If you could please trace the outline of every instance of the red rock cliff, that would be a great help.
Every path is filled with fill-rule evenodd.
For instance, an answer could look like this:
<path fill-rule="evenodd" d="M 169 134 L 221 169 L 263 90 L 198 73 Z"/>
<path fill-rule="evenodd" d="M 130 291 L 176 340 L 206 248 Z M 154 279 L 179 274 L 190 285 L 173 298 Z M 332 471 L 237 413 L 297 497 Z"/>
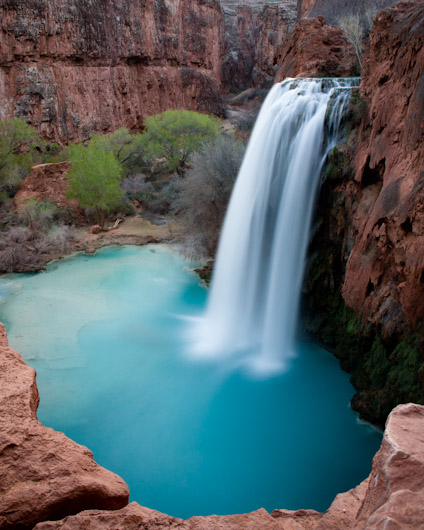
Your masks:
<path fill-rule="evenodd" d="M 309 19 L 305 18 L 298 22 L 284 43 L 278 57 L 279 70 L 276 77 L 276 83 L 288 77 L 343 77 L 357 74 L 358 68 L 358 62 L 353 48 L 347 41 L 341 29 L 336 26 L 327 25 L 323 17 Z"/>
<path fill-rule="evenodd" d="M 390 5 L 394 4 L 396 0 L 372 0 L 372 2 L 364 2 L 364 0 L 298 0 L 298 18 L 324 16 L 329 24 L 336 24 L 337 18 L 357 12 L 363 12 L 369 5 L 373 8 L 381 10 Z"/>
<path fill-rule="evenodd" d="M 250 87 L 262 87 L 272 85 L 276 72 L 276 56 L 280 47 L 295 23 L 297 6 L 295 0 L 220 0 L 224 10 L 227 39 L 226 51 L 222 66 L 222 77 L 223 85 L 226 89 L 235 90 Z"/>
<path fill-rule="evenodd" d="M 119 2 L 108 0 L 54 0 L 29 0 L 25 2 L 6 0 L 0 4 L 0 118 L 21 117 L 40 130 L 46 138 L 63 141 L 85 139 L 91 131 L 109 132 L 121 126 L 139 130 L 145 116 L 159 112 L 167 108 L 183 108 L 218 113 L 222 111 L 220 95 L 222 48 L 225 43 L 223 16 L 218 0 L 123 0 Z"/>
<path fill-rule="evenodd" d="M 361 90 L 369 110 L 369 117 L 362 126 L 356 160 L 356 179 L 361 185 L 361 194 L 353 222 L 358 235 L 347 264 L 343 293 L 346 303 L 371 322 L 381 325 L 386 337 L 405 327 L 415 329 L 424 321 L 424 81 L 424 2 L 401 2 L 379 14 L 375 21 L 370 40 L 370 50 L 366 57 Z"/>

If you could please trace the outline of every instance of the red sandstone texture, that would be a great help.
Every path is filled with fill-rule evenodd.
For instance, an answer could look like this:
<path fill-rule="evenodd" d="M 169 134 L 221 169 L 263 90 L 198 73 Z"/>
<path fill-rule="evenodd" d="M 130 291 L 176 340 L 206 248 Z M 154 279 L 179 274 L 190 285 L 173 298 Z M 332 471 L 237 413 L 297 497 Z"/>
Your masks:
<path fill-rule="evenodd" d="M 119 509 L 127 504 L 129 493 L 125 482 L 119 477 L 96 464 L 90 451 L 67 438 L 62 434 L 45 427 L 37 421 L 36 411 L 39 403 L 39 398 L 35 378 L 35 371 L 27 365 L 18 354 L 8 347 L 4 326 L 0 323 L 0 525 L 0 529 L 30 529 L 38 522 L 47 519 L 57 519 L 89 508 L 108 509 Z"/>
<path fill-rule="evenodd" d="M 384 336 L 390 336 L 406 327 L 414 329 L 424 321 L 424 166 L 424 7 L 424 2 L 401 2 L 379 14 L 375 21 L 370 40 L 370 49 L 366 56 L 361 91 L 369 110 L 361 131 L 356 160 L 356 179 L 362 190 L 353 220 L 354 228 L 358 235 L 347 264 L 343 295 L 347 304 L 371 322 L 381 324 Z"/>
<path fill-rule="evenodd" d="M 119 2 L 108 0 L 93 0 L 88 3 L 82 0 L 48 2 L 44 0 L 25 2 L 2 2 L 0 6 L 0 118 L 21 117 L 40 130 L 46 138 L 63 141 L 86 139 L 92 131 L 108 132 L 123 126 L 138 130 L 142 126 L 144 117 L 171 108 L 183 108 L 220 114 L 223 110 L 220 93 L 222 56 L 224 52 L 225 34 L 222 11 L 218 0 L 123 0 Z"/>
<path fill-rule="evenodd" d="M 398 406 L 389 416 L 381 448 L 374 459 L 371 477 L 351 491 L 338 495 L 329 509 L 324 515 L 312 510 L 300 510 L 295 512 L 284 510 L 276 510 L 270 515 L 263 509 L 249 514 L 226 516 L 194 517 L 186 521 L 173 518 L 133 503 L 117 512 L 88 511 L 56 522 L 45 522 L 37 525 L 36 530 L 95 530 L 99 529 L 154 530 L 165 528 L 187 530 L 229 529 L 234 530 L 339 530 L 343 528 L 348 530 L 381 529 L 402 530 L 424 528 L 424 407 L 412 404 Z"/>
<path fill-rule="evenodd" d="M 222 86 L 226 89 L 235 90 L 266 87 L 272 85 L 277 70 L 276 65 L 276 58 L 284 40 L 295 24 L 297 6 L 295 0 L 221 0 L 224 12 L 227 41 L 225 54 L 222 65 Z"/>
<path fill-rule="evenodd" d="M 18 208 L 30 198 L 34 198 L 40 201 L 48 200 L 54 203 L 60 207 L 72 209 L 76 213 L 80 215 L 81 211 L 76 200 L 71 200 L 67 198 L 66 194 L 68 183 L 67 174 L 70 170 L 70 166 L 69 162 L 43 164 L 32 167 L 30 174 L 21 184 L 14 198 L 15 206 Z"/>
<path fill-rule="evenodd" d="M 298 17 L 301 18 L 307 17 L 312 11 L 315 7 L 317 3 L 317 0 L 298 0 Z"/>
<path fill-rule="evenodd" d="M 355 75 L 358 69 L 358 62 L 353 48 L 346 40 L 342 31 L 339 27 L 327 25 L 323 16 L 315 19 L 303 19 L 298 22 L 293 31 L 285 42 L 278 60 L 279 69 L 276 79 L 277 83 L 288 77 L 341 77 Z"/>

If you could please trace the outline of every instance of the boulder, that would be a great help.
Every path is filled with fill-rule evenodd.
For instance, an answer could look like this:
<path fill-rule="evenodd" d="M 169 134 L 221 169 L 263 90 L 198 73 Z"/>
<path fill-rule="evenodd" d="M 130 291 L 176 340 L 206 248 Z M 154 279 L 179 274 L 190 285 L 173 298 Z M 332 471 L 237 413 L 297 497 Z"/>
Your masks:
<path fill-rule="evenodd" d="M 91 234 L 96 234 L 94 235 L 101 233 L 102 229 L 100 225 L 96 224 L 94 225 L 92 225 L 90 229 Z"/>
<path fill-rule="evenodd" d="M 62 518 L 89 508 L 110 509 L 119 509 L 127 504 L 129 495 L 128 487 L 121 478 L 99 466 L 88 449 L 72 441 L 63 434 L 43 426 L 37 419 L 36 413 L 39 401 L 35 371 L 26 364 L 18 354 L 8 347 L 4 326 L 0 324 L 0 508 L 0 529 L 31 529 L 39 521 Z"/>

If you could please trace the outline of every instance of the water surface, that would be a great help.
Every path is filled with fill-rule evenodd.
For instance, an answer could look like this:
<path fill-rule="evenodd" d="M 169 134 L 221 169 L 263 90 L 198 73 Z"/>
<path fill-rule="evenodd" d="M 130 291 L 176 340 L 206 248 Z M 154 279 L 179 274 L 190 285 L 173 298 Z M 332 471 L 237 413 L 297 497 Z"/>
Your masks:
<path fill-rule="evenodd" d="M 381 441 L 380 433 L 359 423 L 348 405 L 353 394 L 348 375 L 340 370 L 337 361 L 325 351 L 309 344 L 298 344 L 296 357 L 286 373 L 269 379 L 253 380 L 241 371 L 232 371 L 224 364 L 197 363 L 185 354 L 188 317 L 198 315 L 204 308 L 207 292 L 182 258 L 164 246 L 105 248 L 94 256 L 80 255 L 49 266 L 46 273 L 27 275 L 8 275 L 0 283 L 0 318 L 7 326 L 10 343 L 36 370 L 41 399 L 38 417 L 44 424 L 64 432 L 78 442 L 88 446 L 99 463 L 122 476 L 130 486 L 131 498 L 146 506 L 183 518 L 195 515 L 238 513 L 261 508 L 312 508 L 325 511 L 337 493 L 354 487 L 370 473 L 372 458 Z"/>

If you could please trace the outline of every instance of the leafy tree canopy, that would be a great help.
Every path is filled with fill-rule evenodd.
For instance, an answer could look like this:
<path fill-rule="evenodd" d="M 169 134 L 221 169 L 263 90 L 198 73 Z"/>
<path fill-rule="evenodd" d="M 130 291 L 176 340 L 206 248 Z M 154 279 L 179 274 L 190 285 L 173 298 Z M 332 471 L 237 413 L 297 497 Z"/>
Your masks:
<path fill-rule="evenodd" d="M 95 210 L 98 224 L 103 228 L 105 220 L 105 214 L 120 203 L 123 195 L 120 185 L 122 170 L 121 164 L 117 160 L 112 151 L 106 151 L 94 142 L 85 147 L 82 145 L 75 145 L 70 147 L 70 154 L 71 170 L 69 174 L 68 198 L 76 198 L 82 208 L 90 208 Z"/>
<path fill-rule="evenodd" d="M 16 119 L 12 120 L 5 120 L 0 122 L 0 185 L 16 184 L 28 174 L 33 162 L 33 157 L 31 152 L 35 146 L 38 140 L 38 136 L 37 132 L 21 119 Z"/>
<path fill-rule="evenodd" d="M 124 176 L 142 171 L 148 171 L 150 167 L 150 161 L 147 155 L 144 141 L 141 134 L 131 134 L 127 128 L 122 128 L 115 131 L 111 135 L 97 134 L 93 135 L 90 140 L 90 145 L 96 145 L 97 147 L 113 153 L 115 157 L 123 166 Z"/>
<path fill-rule="evenodd" d="M 217 136 L 219 132 L 219 122 L 218 118 L 212 116 L 185 110 L 168 110 L 160 114 L 146 118 L 145 122 L 146 130 L 142 136 L 145 147 L 147 153 L 156 158 L 165 158 L 171 171 L 177 170 L 180 174 L 184 174 L 184 169 L 188 162 L 191 154 L 199 149 L 205 141 L 213 138 Z"/>

